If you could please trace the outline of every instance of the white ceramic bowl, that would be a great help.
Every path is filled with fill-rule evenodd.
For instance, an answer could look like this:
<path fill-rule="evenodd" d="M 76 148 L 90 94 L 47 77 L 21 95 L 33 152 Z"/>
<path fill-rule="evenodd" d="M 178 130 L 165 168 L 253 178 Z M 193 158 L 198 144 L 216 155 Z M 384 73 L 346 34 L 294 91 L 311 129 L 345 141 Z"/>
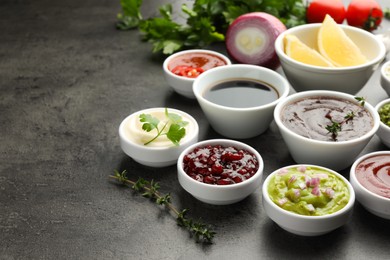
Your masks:
<path fill-rule="evenodd" d="M 380 83 L 382 87 L 390 97 L 390 61 L 388 61 L 384 63 L 381 68 L 381 74 Z"/>
<path fill-rule="evenodd" d="M 224 61 L 226 65 L 230 65 L 231 63 L 230 59 L 224 55 L 218 52 L 209 50 L 199 49 L 193 49 L 191 50 L 187 50 L 178 52 L 171 55 L 166 58 L 163 64 L 163 69 L 165 78 L 169 85 L 178 93 L 188 98 L 195 98 L 192 88 L 193 83 L 196 78 L 191 78 L 177 75 L 172 72 L 169 67 L 171 62 L 178 57 L 185 55 L 205 54 L 215 56 Z"/>
<path fill-rule="evenodd" d="M 361 29 L 346 25 L 340 25 L 351 39 L 356 43 L 368 60 L 365 64 L 357 66 L 331 68 L 308 65 L 297 61 L 286 55 L 284 51 L 284 35 L 291 34 L 295 35 L 307 45 L 312 48 L 315 48 L 317 40 L 317 32 L 322 24 L 306 24 L 291 28 L 280 34 L 275 42 L 275 49 L 280 61 L 284 72 L 292 87 L 298 92 L 308 90 L 330 90 L 339 91 L 351 94 L 355 94 L 360 91 L 372 75 L 375 70 L 379 67 L 380 62 L 384 59 L 386 52 L 383 42 L 372 34 Z"/>
<path fill-rule="evenodd" d="M 239 65 L 222 66 L 205 72 L 198 77 L 194 82 L 193 87 L 194 93 L 199 104 L 213 129 L 225 137 L 237 139 L 242 139 L 254 137 L 266 131 L 273 119 L 273 111 L 277 103 L 288 95 L 289 91 L 289 85 L 286 79 L 274 71 L 260 66 L 239 64 Z M 271 85 L 278 93 L 278 98 L 272 102 L 262 105 L 251 107 L 241 108 L 230 106 L 220 105 L 210 101 L 205 98 L 204 93 L 214 85 L 223 81 L 237 79 L 261 81 Z M 238 100 L 237 96 L 225 97 L 231 103 L 240 102 L 245 103 L 247 100 Z"/>
<path fill-rule="evenodd" d="M 382 155 L 386 156 L 387 160 L 387 166 L 382 165 L 380 172 L 384 175 L 388 174 L 388 170 L 390 169 L 389 163 L 390 159 L 390 151 L 379 151 L 366 154 L 357 159 L 351 168 L 350 173 L 350 181 L 354 189 L 356 194 L 356 198 L 359 202 L 364 207 L 373 214 L 386 219 L 390 219 L 390 199 L 375 193 L 369 190 L 364 186 L 362 184 L 357 177 L 356 169 L 357 169 L 359 164 L 371 157 Z M 390 190 L 389 182 L 386 187 L 382 189 L 387 189 L 388 194 Z M 374 164 L 374 166 L 380 166 L 378 165 Z"/>
<path fill-rule="evenodd" d="M 312 139 L 298 134 L 287 127 L 283 124 L 281 117 L 285 106 L 293 103 L 297 101 L 311 97 L 330 97 L 347 100 L 357 104 L 358 103 L 354 96 L 345 93 L 333 91 L 318 90 L 316 91 L 305 91 L 296 93 L 291 95 L 279 102 L 274 111 L 274 119 L 293 159 L 298 163 L 305 163 L 324 166 L 337 171 L 344 169 L 352 165 L 356 158 L 375 134 L 379 127 L 379 116 L 375 109 L 366 100 L 364 107 L 371 115 L 373 119 L 373 125 L 371 129 L 362 136 L 351 140 L 343 141 L 324 141 Z"/>
<path fill-rule="evenodd" d="M 347 223 L 352 213 L 353 207 L 355 200 L 355 193 L 350 183 L 340 174 L 330 169 L 324 167 L 311 165 L 301 164 L 303 165 L 291 165 L 275 171 L 270 174 L 265 180 L 262 187 L 262 200 L 264 209 L 267 215 L 278 225 L 285 230 L 294 234 L 305 236 L 316 236 L 324 234 L 336 229 Z M 316 167 L 322 169 L 335 175 L 345 183 L 348 188 L 349 194 L 350 195 L 348 203 L 344 207 L 333 213 L 319 216 L 300 215 L 300 214 L 292 212 L 282 208 L 274 202 L 271 199 L 268 192 L 268 188 L 271 178 L 283 169 L 296 168 L 298 167 Z"/>
<path fill-rule="evenodd" d="M 133 113 L 124 119 L 119 126 L 119 130 L 120 144 L 123 151 L 137 162 L 144 165 L 154 167 L 163 167 L 176 164 L 178 158 L 180 154 L 184 149 L 198 141 L 199 127 L 195 119 L 190 115 L 182 111 L 170 108 L 168 108 L 168 112 L 181 116 L 183 120 L 188 122 L 186 129 L 186 134 L 180 141 L 178 147 L 164 137 L 158 141 L 144 146 L 144 142 L 149 140 L 157 134 L 155 129 L 148 133 L 142 129 L 142 124 L 139 119 L 140 114 L 150 114 L 158 112 L 164 114 L 165 108 L 150 108 Z"/>
<path fill-rule="evenodd" d="M 224 139 L 213 139 L 200 142 L 192 145 L 183 151 L 178 160 L 177 168 L 178 172 L 178 179 L 181 186 L 195 198 L 205 203 L 217 205 L 223 205 L 232 204 L 241 201 L 252 193 L 261 186 L 264 163 L 260 154 L 252 147 L 244 143 L 232 140 Z M 224 147 L 232 146 L 237 148 L 246 150 L 255 155 L 259 164 L 259 167 L 256 173 L 250 178 L 238 183 L 226 185 L 209 184 L 198 181 L 190 177 L 183 169 L 183 157 L 198 147 L 204 147 L 208 145 L 221 145 Z"/>
<path fill-rule="evenodd" d="M 387 125 L 381 121 L 378 129 L 377 134 L 381 140 L 386 146 L 390 148 L 390 126 Z M 390 98 L 389 98 L 382 101 L 376 105 L 375 109 L 379 112 L 380 108 L 386 104 L 389 104 L 390 102 Z"/>

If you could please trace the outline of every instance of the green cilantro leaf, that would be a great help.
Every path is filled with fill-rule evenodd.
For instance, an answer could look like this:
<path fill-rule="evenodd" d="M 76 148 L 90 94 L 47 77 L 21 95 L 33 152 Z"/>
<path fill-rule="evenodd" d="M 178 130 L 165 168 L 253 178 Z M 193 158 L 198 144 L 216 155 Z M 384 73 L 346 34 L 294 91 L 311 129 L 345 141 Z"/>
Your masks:
<path fill-rule="evenodd" d="M 179 115 L 174 113 L 170 113 L 166 107 L 165 110 L 165 116 L 167 120 L 163 122 L 163 126 L 160 130 L 158 126 L 161 120 L 149 114 L 144 114 L 144 113 L 139 116 L 140 120 L 143 124 L 142 125 L 142 130 L 149 132 L 155 129 L 158 133 L 150 140 L 143 144 L 146 145 L 152 142 L 162 135 L 166 135 L 169 140 L 175 145 L 179 145 L 181 139 L 185 136 L 186 132 L 185 126 L 189 123 L 187 121 L 183 121 L 182 117 Z M 168 125 L 169 127 L 168 131 L 163 132 L 167 127 Z"/>
<path fill-rule="evenodd" d="M 158 125 L 160 121 L 160 120 L 154 117 L 149 114 L 142 114 L 138 117 L 140 117 L 140 122 L 144 122 L 143 126 L 142 124 L 142 129 L 148 132 L 152 131 L 154 129 L 158 129 Z"/>
<path fill-rule="evenodd" d="M 175 145 L 179 145 L 180 140 L 184 137 L 186 133 L 186 129 L 178 124 L 172 124 L 169 129 L 167 133 L 166 134 L 168 139 L 172 141 Z"/>

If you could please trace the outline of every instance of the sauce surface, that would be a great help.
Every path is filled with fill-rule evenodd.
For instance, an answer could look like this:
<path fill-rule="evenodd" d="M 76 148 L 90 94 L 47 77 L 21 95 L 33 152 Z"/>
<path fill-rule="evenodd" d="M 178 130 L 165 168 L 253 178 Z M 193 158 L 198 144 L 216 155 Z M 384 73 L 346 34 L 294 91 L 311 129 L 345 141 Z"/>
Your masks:
<path fill-rule="evenodd" d="M 279 98 L 279 95 L 275 88 L 268 84 L 264 82 L 255 80 L 250 80 L 242 78 L 234 79 L 219 82 L 206 89 L 203 95 L 208 100 L 213 103 L 224 106 L 230 107 L 241 108 L 245 108 L 256 107 L 271 103 Z"/>
<path fill-rule="evenodd" d="M 268 185 L 268 193 L 272 201 L 280 207 L 291 212 L 302 215 L 315 216 L 327 215 L 335 212 L 345 207 L 349 200 L 350 195 L 348 187 L 344 181 L 334 174 L 328 171 L 315 167 L 309 167 L 299 166 L 294 168 L 282 169 L 272 177 Z"/>
<path fill-rule="evenodd" d="M 328 97 L 309 97 L 284 106 L 286 107 L 281 111 L 281 120 L 285 126 L 294 132 L 302 136 L 312 139 L 324 141 L 345 141 L 361 137 L 372 129 L 374 122 L 372 116 L 364 107 L 347 100 Z M 333 136 L 326 127 L 332 125 L 332 121 L 340 124 L 341 128 L 337 133 L 337 136 Z M 347 120 L 346 115 L 353 113 L 353 118 Z"/>
<path fill-rule="evenodd" d="M 256 173 L 259 168 L 259 163 L 255 155 L 245 149 L 241 149 L 231 146 L 225 147 L 221 145 L 210 145 L 203 147 L 198 147 L 184 156 L 183 161 L 183 170 L 192 178 L 203 183 L 215 185 L 228 185 L 242 182 L 252 177 Z"/>
<path fill-rule="evenodd" d="M 173 72 L 179 67 L 184 67 L 196 69 L 200 69 L 203 71 L 205 71 L 215 67 L 220 66 L 227 65 L 226 61 L 223 59 L 215 55 L 206 53 L 186 53 L 188 54 L 183 54 L 176 57 L 171 60 L 168 65 L 168 69 L 176 74 L 178 73 Z"/>
<path fill-rule="evenodd" d="M 390 198 L 390 154 L 385 155 L 378 155 L 367 158 L 358 164 L 356 168 L 356 177 L 359 182 L 367 189 L 372 192 L 378 195 L 386 198 Z"/>

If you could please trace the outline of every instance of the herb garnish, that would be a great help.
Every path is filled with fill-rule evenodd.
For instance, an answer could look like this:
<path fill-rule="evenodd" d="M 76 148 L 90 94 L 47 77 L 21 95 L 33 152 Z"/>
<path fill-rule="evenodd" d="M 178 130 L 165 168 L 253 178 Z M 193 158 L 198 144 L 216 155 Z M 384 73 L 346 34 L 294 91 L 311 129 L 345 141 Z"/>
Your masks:
<path fill-rule="evenodd" d="M 359 102 L 362 107 L 364 107 L 365 103 L 365 101 L 366 101 L 364 97 L 355 97 L 355 99 Z"/>
<path fill-rule="evenodd" d="M 337 138 L 338 132 L 342 130 L 341 123 L 336 122 L 332 120 L 331 121 L 331 125 L 329 125 L 325 126 L 325 129 L 329 131 L 328 132 L 332 134 L 332 139 L 335 141 L 337 141 Z"/>
<path fill-rule="evenodd" d="M 171 54 L 182 49 L 193 48 L 204 48 L 212 43 L 224 41 L 227 28 L 234 19 L 243 14 L 255 11 L 264 11 L 277 17 L 289 28 L 298 25 L 306 23 L 306 7 L 303 0 L 291 0 L 287 1 L 273 0 L 262 1 L 256 0 L 194 0 L 191 9 L 184 2 L 181 7 L 182 14 L 178 15 L 186 18 L 186 24 L 177 23 L 172 17 L 172 4 L 162 5 L 159 9 L 161 17 L 154 17 L 147 19 L 143 19 L 140 13 L 140 7 L 142 4 L 142 0 L 121 0 L 122 13 L 117 16 L 118 19 L 117 28 L 121 30 L 126 30 L 138 27 L 143 35 L 143 40 L 147 41 L 153 44 L 153 52 L 161 52 L 165 54 Z"/>
<path fill-rule="evenodd" d="M 325 128 L 325 129 L 329 131 L 327 132 L 332 134 L 332 139 L 335 141 L 337 141 L 337 137 L 339 132 L 342 131 L 342 125 L 349 122 L 351 119 L 352 121 L 355 116 L 355 113 L 352 111 L 348 113 L 344 116 L 344 120 L 340 122 L 334 122 L 330 114 L 332 112 L 330 111 L 324 116 L 329 119 L 331 123 L 330 125 L 326 125 Z M 360 106 L 364 107 L 365 103 L 365 98 L 363 97 L 355 97 L 355 98 L 359 103 Z"/>
<path fill-rule="evenodd" d="M 181 139 L 185 136 L 186 132 L 185 126 L 189 123 L 187 121 L 183 121 L 181 116 L 174 113 L 169 113 L 167 108 L 165 108 L 165 115 L 167 119 L 161 128 L 159 128 L 160 120 L 157 118 L 149 114 L 144 114 L 144 113 L 139 116 L 141 122 L 143 122 L 142 129 L 145 131 L 149 132 L 155 129 L 157 132 L 156 136 L 150 140 L 144 143 L 144 145 L 147 145 L 155 140 L 159 137 L 165 135 L 174 145 L 178 146 Z M 169 124 L 170 124 L 168 131 L 164 131 Z"/>
<path fill-rule="evenodd" d="M 195 239 L 197 242 L 208 243 L 212 243 L 213 238 L 216 233 L 200 221 L 195 221 L 186 217 L 188 209 L 180 211 L 175 208 L 171 202 L 171 195 L 169 194 L 164 195 L 159 193 L 159 189 L 160 187 L 158 182 L 151 181 L 147 181 L 140 177 L 137 181 L 132 181 L 127 178 L 127 171 L 125 170 L 120 173 L 115 169 L 114 174 L 108 177 L 115 179 L 121 183 L 130 187 L 137 192 L 141 193 L 142 196 L 149 198 L 159 205 L 164 205 L 172 212 L 178 217 L 176 219 L 179 226 L 186 228 Z"/>

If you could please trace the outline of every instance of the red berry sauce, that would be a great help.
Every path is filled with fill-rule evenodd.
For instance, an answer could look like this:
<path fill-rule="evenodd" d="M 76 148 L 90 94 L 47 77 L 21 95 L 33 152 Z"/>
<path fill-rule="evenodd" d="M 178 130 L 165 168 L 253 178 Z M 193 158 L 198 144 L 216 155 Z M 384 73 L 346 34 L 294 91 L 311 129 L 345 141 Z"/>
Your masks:
<path fill-rule="evenodd" d="M 259 163 L 255 155 L 246 150 L 236 148 L 231 146 L 225 147 L 218 145 L 213 146 L 209 145 L 204 147 L 197 147 L 191 152 L 185 155 L 183 159 L 183 169 L 189 176 L 198 181 L 209 184 L 220 185 L 228 185 L 242 182 L 252 177 L 256 173 L 259 168 Z"/>

